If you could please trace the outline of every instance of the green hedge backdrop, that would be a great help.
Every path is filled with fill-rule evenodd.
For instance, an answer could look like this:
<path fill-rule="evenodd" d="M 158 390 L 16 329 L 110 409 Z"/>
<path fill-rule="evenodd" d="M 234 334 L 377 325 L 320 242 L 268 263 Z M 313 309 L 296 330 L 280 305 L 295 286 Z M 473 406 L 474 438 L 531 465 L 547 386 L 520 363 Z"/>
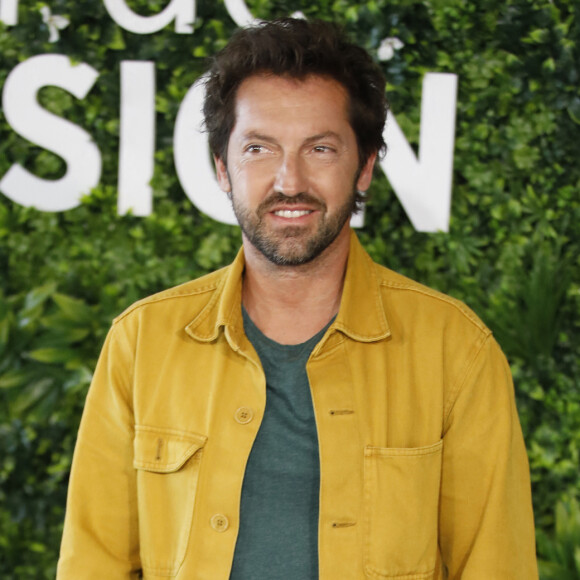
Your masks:
<path fill-rule="evenodd" d="M 580 512 L 574 498 L 580 497 L 580 355 L 579 351 L 580 273 L 580 5 L 574 0 L 300 0 L 246 0 L 255 17 L 270 18 L 300 11 L 306 16 L 340 21 L 358 42 L 375 55 L 383 37 L 397 37 L 405 44 L 390 61 L 381 62 L 388 79 L 388 97 L 401 127 L 412 145 L 418 144 L 422 77 L 425 72 L 452 72 L 459 76 L 452 218 L 449 233 L 425 234 L 415 232 L 384 175 L 377 170 L 361 240 L 377 261 L 466 302 L 491 326 L 511 363 L 521 419 L 529 453 L 543 578 L 580 579 Z M 83 199 L 82 206 L 64 213 L 44 213 L 17 205 L 0 194 L 0 576 L 6 580 L 53 578 L 61 534 L 68 474 L 79 418 L 98 353 L 111 319 L 136 299 L 200 275 L 230 262 L 240 243 L 239 229 L 218 223 L 200 214 L 182 192 L 173 166 L 172 135 L 178 106 L 210 56 L 224 45 L 236 26 L 221 0 L 198 0 L 194 35 L 177 35 L 171 26 L 148 37 L 130 33 L 113 23 L 101 0 L 51 0 L 50 10 L 71 20 L 57 43 L 48 43 L 49 32 L 40 15 L 41 2 L 21 2 L 18 26 L 0 25 L 0 88 L 15 65 L 37 54 L 60 53 L 95 67 L 101 75 L 86 99 L 79 101 L 61 89 L 46 86 L 38 95 L 43 106 L 85 128 L 94 137 L 103 155 L 102 184 Z M 157 64 L 157 136 L 154 180 L 154 214 L 146 218 L 116 215 L 120 66 L 121 60 L 154 60 Z M 43 178 L 58 178 L 67 170 L 62 160 L 17 136 L 0 113 L 0 177 L 16 161 Z M 127 6 L 144 15 L 159 13 L 168 1 L 130 0 Z"/>

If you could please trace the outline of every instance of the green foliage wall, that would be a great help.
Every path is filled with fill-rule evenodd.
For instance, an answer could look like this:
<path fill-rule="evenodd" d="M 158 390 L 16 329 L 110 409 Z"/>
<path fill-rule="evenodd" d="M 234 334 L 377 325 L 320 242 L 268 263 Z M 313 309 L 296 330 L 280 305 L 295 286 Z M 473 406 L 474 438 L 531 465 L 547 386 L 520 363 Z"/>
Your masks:
<path fill-rule="evenodd" d="M 420 122 L 421 81 L 425 72 L 454 72 L 459 78 L 452 219 L 449 233 L 423 234 L 415 232 L 383 174 L 377 171 L 361 239 L 377 261 L 467 302 L 494 330 L 512 365 L 520 414 L 530 456 L 537 526 L 550 535 L 556 500 L 579 495 L 580 403 L 580 357 L 578 350 L 580 300 L 580 160 L 580 5 L 572 0 L 382 0 L 247 0 L 247 5 L 257 17 L 268 18 L 300 10 L 306 15 L 342 22 L 354 38 L 375 55 L 383 37 L 397 37 L 405 44 L 391 60 L 383 62 L 392 109 L 411 144 L 417 147 Z M 0 26 L 0 88 L 16 64 L 37 54 L 60 53 L 95 67 L 101 75 L 86 99 L 79 101 L 59 88 L 43 88 L 40 97 L 43 106 L 85 128 L 95 139 L 104 157 L 102 183 L 74 210 L 55 215 L 21 207 L 0 195 L 0 461 L 0 576 L 6 579 L 53 578 L 61 530 L 68 473 L 77 427 L 91 373 L 110 320 L 134 300 L 224 265 L 233 258 L 241 240 L 237 228 L 221 225 L 200 214 L 182 192 L 173 166 L 172 134 L 179 103 L 205 66 L 205 59 L 224 46 L 235 27 L 221 0 L 198 0 L 194 35 L 176 35 L 171 27 L 148 37 L 129 33 L 112 22 L 101 0 L 52 0 L 51 12 L 69 17 L 71 24 L 52 45 L 37 2 L 21 2 L 18 27 Z M 154 60 L 157 64 L 157 141 L 153 215 L 146 218 L 115 215 L 119 119 L 119 69 L 121 60 Z M 65 172 L 63 161 L 14 134 L 0 113 L 0 177 L 16 161 L 43 178 L 58 178 Z M 132 0 L 127 5 L 144 15 L 159 12 L 167 2 Z"/>

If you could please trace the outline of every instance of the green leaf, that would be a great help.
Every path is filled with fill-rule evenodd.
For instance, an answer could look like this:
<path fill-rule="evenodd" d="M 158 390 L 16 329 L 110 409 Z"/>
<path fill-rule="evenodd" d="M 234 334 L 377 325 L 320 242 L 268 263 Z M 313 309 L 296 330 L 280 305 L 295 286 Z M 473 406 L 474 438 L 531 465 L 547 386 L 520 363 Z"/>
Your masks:
<path fill-rule="evenodd" d="M 108 44 L 108 48 L 112 50 L 126 50 L 126 45 L 124 39 L 123 34 L 120 27 L 116 26 L 113 37 Z"/>
<path fill-rule="evenodd" d="M 0 352 L 5 348 L 8 343 L 11 325 L 9 318 L 5 318 L 0 320 Z"/>
<path fill-rule="evenodd" d="M 31 376 L 28 372 L 20 370 L 10 370 L 0 375 L 0 389 L 10 389 L 23 386 L 29 381 Z"/>
<path fill-rule="evenodd" d="M 28 545 L 30 550 L 34 552 L 41 553 L 42 553 L 46 552 L 46 545 L 42 544 L 39 542 L 33 542 Z"/>
<path fill-rule="evenodd" d="M 53 295 L 56 289 L 56 283 L 51 282 L 42 286 L 35 288 L 26 294 L 23 313 L 31 312 L 37 310 L 39 306 L 45 303 L 48 298 Z"/>
<path fill-rule="evenodd" d="M 53 295 L 53 299 L 58 306 L 60 311 L 68 318 L 75 321 L 81 322 L 90 320 L 92 317 L 92 312 L 90 308 L 83 300 L 64 295 L 64 294 L 57 293 Z"/>
<path fill-rule="evenodd" d="M 51 364 L 68 362 L 75 359 L 77 357 L 77 353 L 72 350 L 61 348 L 39 348 L 28 353 L 28 357 L 39 362 L 42 362 Z"/>

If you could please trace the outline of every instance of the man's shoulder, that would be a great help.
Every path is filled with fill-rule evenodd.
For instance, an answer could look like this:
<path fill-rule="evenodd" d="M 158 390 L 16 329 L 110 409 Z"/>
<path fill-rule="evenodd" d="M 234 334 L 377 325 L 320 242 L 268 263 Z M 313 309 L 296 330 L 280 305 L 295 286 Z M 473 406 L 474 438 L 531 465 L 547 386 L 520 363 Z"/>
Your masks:
<path fill-rule="evenodd" d="M 479 331 L 488 335 L 490 331 L 477 315 L 462 301 L 425 285 L 379 264 L 374 263 L 375 272 L 379 286 L 385 295 L 385 299 L 390 302 L 401 302 L 412 307 L 443 315 L 443 318 L 456 317 L 475 327 Z"/>
<path fill-rule="evenodd" d="M 200 277 L 151 295 L 134 303 L 125 310 L 114 319 L 114 324 L 145 310 L 154 309 L 173 309 L 181 307 L 187 309 L 190 313 L 195 314 L 197 304 L 200 310 L 209 300 L 218 287 L 219 287 L 231 266 L 230 265 Z"/>

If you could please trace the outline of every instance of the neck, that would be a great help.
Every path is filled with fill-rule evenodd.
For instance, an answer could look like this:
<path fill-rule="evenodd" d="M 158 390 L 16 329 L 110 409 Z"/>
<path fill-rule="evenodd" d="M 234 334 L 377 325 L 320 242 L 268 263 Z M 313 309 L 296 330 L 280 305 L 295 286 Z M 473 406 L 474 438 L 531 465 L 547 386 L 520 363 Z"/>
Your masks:
<path fill-rule="evenodd" d="M 245 307 L 254 324 L 269 338 L 282 344 L 298 344 L 304 342 L 313 336 L 325 326 L 339 310 L 350 242 L 350 231 L 348 226 L 326 250 L 311 262 L 298 266 L 278 266 L 270 262 L 244 238 L 244 249 L 246 264 L 244 275 L 242 299 Z"/>

